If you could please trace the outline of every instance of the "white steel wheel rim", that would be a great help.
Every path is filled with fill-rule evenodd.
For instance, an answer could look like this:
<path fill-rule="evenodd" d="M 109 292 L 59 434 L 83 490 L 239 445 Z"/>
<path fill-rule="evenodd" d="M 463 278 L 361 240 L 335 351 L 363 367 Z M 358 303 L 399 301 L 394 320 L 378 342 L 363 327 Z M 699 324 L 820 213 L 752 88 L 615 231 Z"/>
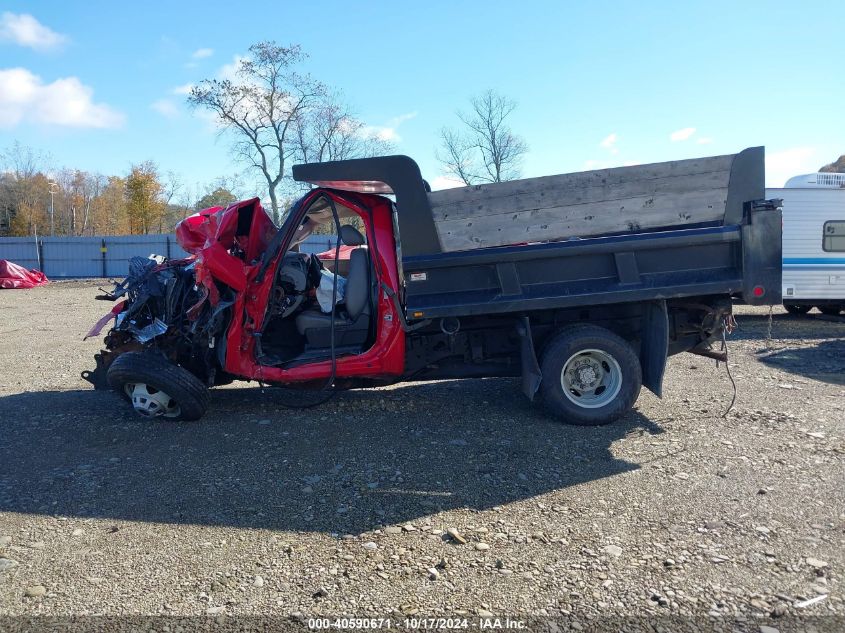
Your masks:
<path fill-rule="evenodd" d="M 574 404 L 582 408 L 593 409 L 602 407 L 613 401 L 620 392 L 622 384 L 622 374 L 620 366 L 613 356 L 603 350 L 595 349 L 585 349 L 574 354 L 564 363 L 561 373 L 561 386 L 566 397 Z"/>
<path fill-rule="evenodd" d="M 144 417 L 151 418 L 159 417 L 170 418 L 177 418 L 181 413 L 181 409 L 177 402 L 163 391 L 144 383 L 126 383 L 123 389 L 130 399 L 136 412 Z"/>

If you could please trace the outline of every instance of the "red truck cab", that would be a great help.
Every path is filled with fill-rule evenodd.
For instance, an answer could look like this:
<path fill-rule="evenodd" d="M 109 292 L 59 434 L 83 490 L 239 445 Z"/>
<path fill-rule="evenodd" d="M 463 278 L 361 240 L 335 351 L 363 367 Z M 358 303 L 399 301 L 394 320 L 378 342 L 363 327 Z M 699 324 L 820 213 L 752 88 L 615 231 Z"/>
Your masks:
<path fill-rule="evenodd" d="M 391 300 L 387 290 L 398 296 L 401 292 L 392 202 L 386 197 L 318 188 L 311 191 L 293 207 L 280 231 L 278 252 L 268 260 L 258 260 L 244 266 L 245 288 L 236 298 L 231 310 L 242 317 L 233 320 L 226 337 L 225 371 L 236 375 L 272 383 L 323 381 L 333 375 L 337 378 L 360 377 L 391 380 L 404 372 L 404 334 L 396 303 Z M 297 249 L 298 242 L 317 227 L 327 225 L 347 246 L 352 247 L 347 285 L 347 296 L 334 313 L 323 313 L 314 299 L 306 296 L 294 310 L 288 309 L 292 301 L 291 292 L 308 292 L 314 288 L 299 289 L 287 282 L 285 266 L 299 266 L 303 258 Z M 257 204 L 253 213 L 265 213 Z M 350 298 L 356 305 L 351 314 Z M 355 230 L 354 225 L 364 227 L 362 232 Z M 335 212 L 340 226 L 335 227 Z M 310 262 L 320 261 L 310 255 Z"/>

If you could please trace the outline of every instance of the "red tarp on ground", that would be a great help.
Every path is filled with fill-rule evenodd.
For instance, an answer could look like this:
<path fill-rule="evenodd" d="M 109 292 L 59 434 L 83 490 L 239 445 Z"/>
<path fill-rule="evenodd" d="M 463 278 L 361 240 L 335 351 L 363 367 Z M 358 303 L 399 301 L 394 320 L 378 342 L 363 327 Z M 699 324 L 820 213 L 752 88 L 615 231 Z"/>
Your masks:
<path fill-rule="evenodd" d="M 0 260 L 0 288 L 7 289 L 27 289 L 46 284 L 48 283 L 48 279 L 42 272 L 35 270 L 28 270 L 18 265 L 6 260 Z"/>

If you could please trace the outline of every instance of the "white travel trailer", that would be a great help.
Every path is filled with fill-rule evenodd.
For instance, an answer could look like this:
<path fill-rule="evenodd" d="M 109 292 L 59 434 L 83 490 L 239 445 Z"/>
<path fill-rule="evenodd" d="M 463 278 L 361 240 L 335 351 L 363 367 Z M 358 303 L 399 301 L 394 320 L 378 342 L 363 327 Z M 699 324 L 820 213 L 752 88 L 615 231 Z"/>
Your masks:
<path fill-rule="evenodd" d="M 838 314 L 845 309 L 845 173 L 815 173 L 790 178 L 782 189 L 767 189 L 766 198 L 783 198 L 783 276 L 783 305 L 791 314 L 805 314 L 815 307 L 825 314 Z"/>

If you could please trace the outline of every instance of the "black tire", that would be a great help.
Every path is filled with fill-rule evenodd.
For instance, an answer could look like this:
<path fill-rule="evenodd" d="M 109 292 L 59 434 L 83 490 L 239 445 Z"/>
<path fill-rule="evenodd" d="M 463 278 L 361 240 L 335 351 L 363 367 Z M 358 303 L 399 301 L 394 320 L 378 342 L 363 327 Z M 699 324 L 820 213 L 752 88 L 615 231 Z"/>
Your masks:
<path fill-rule="evenodd" d="M 108 384 L 126 398 L 129 398 L 123 387 L 129 383 L 143 383 L 165 393 L 178 404 L 180 411 L 178 415 L 167 419 L 191 421 L 197 420 L 203 416 L 208 406 L 208 389 L 199 379 L 185 369 L 174 364 L 156 354 L 144 352 L 126 352 L 117 357 L 110 366 L 107 373 Z"/>
<path fill-rule="evenodd" d="M 784 307 L 789 314 L 794 315 L 806 315 L 812 308 L 812 306 L 807 305 L 785 304 L 784 303 Z"/>
<path fill-rule="evenodd" d="M 834 305 L 827 305 L 823 306 L 816 306 L 822 314 L 830 316 L 838 316 L 842 310 L 842 306 Z"/>
<path fill-rule="evenodd" d="M 639 358 L 629 343 L 609 330 L 598 326 L 582 325 L 565 329 L 551 339 L 544 348 L 540 365 L 542 376 L 540 392 L 543 403 L 555 415 L 562 419 L 565 423 L 584 426 L 596 426 L 608 424 L 628 412 L 638 398 L 642 383 L 642 374 Z M 616 362 L 622 381 L 615 396 L 605 404 L 590 409 L 576 403 L 565 393 L 562 377 L 564 365 L 580 352 L 587 350 L 597 350 L 610 357 Z M 572 391 L 573 399 L 578 399 L 578 391 Z"/>

